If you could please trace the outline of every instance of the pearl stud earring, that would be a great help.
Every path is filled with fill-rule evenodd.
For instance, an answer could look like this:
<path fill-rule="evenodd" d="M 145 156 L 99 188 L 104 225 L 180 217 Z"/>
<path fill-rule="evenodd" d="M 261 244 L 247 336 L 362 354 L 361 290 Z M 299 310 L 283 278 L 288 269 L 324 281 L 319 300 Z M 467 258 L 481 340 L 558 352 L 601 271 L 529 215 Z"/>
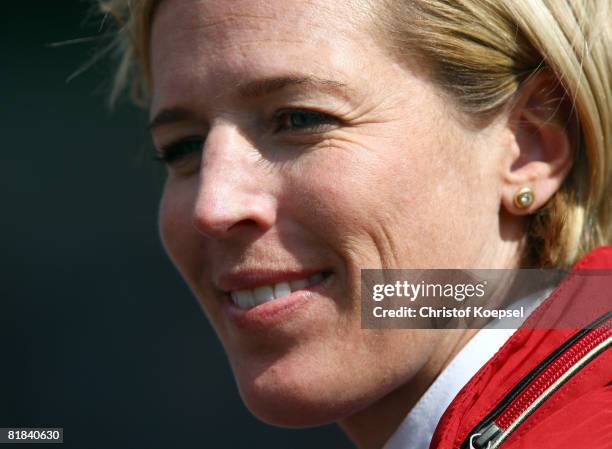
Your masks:
<path fill-rule="evenodd" d="M 519 209 L 526 209 L 530 207 L 533 203 L 535 199 L 535 195 L 532 189 L 528 187 L 524 187 L 517 192 L 514 197 L 514 205 Z"/>

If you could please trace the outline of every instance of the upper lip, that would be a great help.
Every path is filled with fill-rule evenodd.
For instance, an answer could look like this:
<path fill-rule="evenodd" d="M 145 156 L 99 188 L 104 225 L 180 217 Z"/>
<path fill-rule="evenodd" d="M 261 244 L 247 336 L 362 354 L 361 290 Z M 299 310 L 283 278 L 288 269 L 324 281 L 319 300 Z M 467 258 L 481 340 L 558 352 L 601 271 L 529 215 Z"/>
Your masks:
<path fill-rule="evenodd" d="M 277 270 L 264 270 L 259 269 L 255 270 L 244 270 L 229 272 L 220 275 L 214 282 L 218 288 L 226 292 L 241 290 L 253 289 L 261 286 L 274 284 L 282 282 L 289 282 L 310 277 L 315 274 L 325 271 L 321 269 L 307 269 Z"/>

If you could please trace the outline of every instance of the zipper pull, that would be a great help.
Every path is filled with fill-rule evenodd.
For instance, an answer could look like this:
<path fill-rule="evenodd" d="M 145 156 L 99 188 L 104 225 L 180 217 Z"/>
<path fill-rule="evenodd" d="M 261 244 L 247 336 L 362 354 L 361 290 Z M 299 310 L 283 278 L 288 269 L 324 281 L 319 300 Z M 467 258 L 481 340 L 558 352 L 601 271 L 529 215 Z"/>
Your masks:
<path fill-rule="evenodd" d="M 470 449 L 490 449 L 493 441 L 503 430 L 494 423 L 496 422 L 493 422 L 479 432 L 475 433 L 470 437 Z"/>

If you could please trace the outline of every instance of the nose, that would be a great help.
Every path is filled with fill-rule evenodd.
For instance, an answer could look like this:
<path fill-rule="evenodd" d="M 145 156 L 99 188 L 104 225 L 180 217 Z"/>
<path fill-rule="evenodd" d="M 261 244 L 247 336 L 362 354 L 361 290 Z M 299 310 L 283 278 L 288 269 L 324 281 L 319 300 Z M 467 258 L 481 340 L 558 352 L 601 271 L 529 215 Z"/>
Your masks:
<path fill-rule="evenodd" d="M 232 124 L 217 124 L 210 129 L 204 145 L 200 170 L 198 189 L 193 214 L 193 225 L 202 234 L 209 238 L 218 239 L 226 238 L 239 229 L 263 232 L 272 226 L 276 218 L 276 202 L 272 193 L 274 181 L 259 153 L 248 140 Z"/>

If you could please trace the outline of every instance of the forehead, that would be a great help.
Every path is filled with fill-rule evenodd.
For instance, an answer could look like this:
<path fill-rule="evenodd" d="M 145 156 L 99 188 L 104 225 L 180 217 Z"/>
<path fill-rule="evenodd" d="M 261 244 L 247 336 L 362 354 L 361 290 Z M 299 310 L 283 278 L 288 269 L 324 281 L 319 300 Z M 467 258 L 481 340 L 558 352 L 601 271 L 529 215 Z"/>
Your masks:
<path fill-rule="evenodd" d="M 224 1 L 202 0 L 165 0 L 160 4 L 153 21 L 151 44 L 151 60 L 153 84 L 153 107 L 171 96 L 192 91 L 202 92 L 203 87 L 217 92 L 224 87 L 247 81 L 251 78 L 292 75 L 299 70 L 308 74 L 328 78 L 332 73 L 336 77 L 345 76 L 361 62 L 355 58 L 355 53 L 372 46 L 372 35 L 368 32 L 366 4 L 358 1 L 300 0 L 240 0 Z"/>

